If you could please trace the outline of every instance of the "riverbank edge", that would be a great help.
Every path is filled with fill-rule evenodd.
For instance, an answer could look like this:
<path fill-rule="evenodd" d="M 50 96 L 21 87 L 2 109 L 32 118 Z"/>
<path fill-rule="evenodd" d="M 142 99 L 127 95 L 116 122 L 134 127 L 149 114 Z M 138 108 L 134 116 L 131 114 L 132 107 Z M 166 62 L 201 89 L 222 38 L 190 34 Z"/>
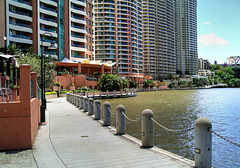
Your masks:
<path fill-rule="evenodd" d="M 156 153 L 156 154 L 163 155 L 176 161 L 182 162 L 183 163 L 192 167 L 195 167 L 195 162 L 191 160 L 178 155 L 165 150 L 160 148 L 156 146 L 151 147 L 153 148 L 147 148 L 145 149 L 150 150 Z M 128 134 L 120 135 L 116 135 L 116 128 L 112 126 L 107 126 L 107 127 L 111 133 L 112 132 L 115 136 L 119 136 L 119 137 L 124 139 L 138 146 L 140 147 L 138 148 L 143 148 L 141 147 L 142 143 L 141 140 L 138 139 Z M 97 120 L 102 124 L 103 124 L 103 121 L 101 120 Z M 94 119 L 94 115 L 90 116 Z"/>

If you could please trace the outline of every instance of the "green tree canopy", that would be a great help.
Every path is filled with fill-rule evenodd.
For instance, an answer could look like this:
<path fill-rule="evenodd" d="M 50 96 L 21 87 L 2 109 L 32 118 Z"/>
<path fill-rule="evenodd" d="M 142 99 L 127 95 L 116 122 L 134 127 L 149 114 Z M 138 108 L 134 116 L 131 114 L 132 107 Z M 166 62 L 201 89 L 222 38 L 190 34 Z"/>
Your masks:
<path fill-rule="evenodd" d="M 20 64 L 27 64 L 31 65 L 31 67 L 30 71 L 32 72 L 36 72 L 37 74 L 37 82 L 40 87 L 41 87 L 41 57 L 35 54 L 30 51 L 31 52 L 29 52 L 17 59 L 17 62 Z M 45 87 L 47 88 L 54 84 L 54 79 L 56 74 L 55 67 L 56 69 L 56 65 L 54 64 L 50 64 L 48 63 L 51 58 L 50 57 L 46 57 L 45 62 Z"/>
<path fill-rule="evenodd" d="M 106 90 L 112 91 L 116 90 L 117 91 L 121 90 L 122 81 L 120 76 L 114 75 L 112 74 L 108 75 L 104 74 L 101 76 L 100 83 L 100 89 L 103 91 L 108 91 Z"/>
<path fill-rule="evenodd" d="M 220 65 L 211 64 L 210 67 L 211 71 L 220 70 L 224 68 Z"/>
<path fill-rule="evenodd" d="M 122 79 L 122 83 L 123 89 L 126 88 L 128 88 L 129 84 L 129 81 L 126 79 Z"/>
<path fill-rule="evenodd" d="M 128 87 L 133 88 L 137 88 L 138 85 L 136 81 L 130 81 L 129 84 L 130 82 L 130 86 Z"/>

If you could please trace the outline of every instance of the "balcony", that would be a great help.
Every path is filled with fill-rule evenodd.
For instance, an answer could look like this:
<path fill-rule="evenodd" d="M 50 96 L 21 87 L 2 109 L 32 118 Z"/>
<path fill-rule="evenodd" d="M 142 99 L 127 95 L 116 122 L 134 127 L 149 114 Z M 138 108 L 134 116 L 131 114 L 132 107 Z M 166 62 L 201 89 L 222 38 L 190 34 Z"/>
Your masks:
<path fill-rule="evenodd" d="M 28 36 L 20 35 L 12 34 L 11 36 L 10 34 L 9 41 L 18 42 L 16 43 L 21 43 L 32 44 L 33 43 L 30 37 Z"/>
<path fill-rule="evenodd" d="M 84 15 L 85 17 L 86 13 L 86 10 L 81 8 L 79 8 L 75 6 L 71 6 L 71 11 L 75 13 Z"/>
<path fill-rule="evenodd" d="M 71 17 L 71 21 L 81 24 L 87 25 L 86 24 L 86 19 L 84 18 L 79 17 L 72 15 Z"/>
<path fill-rule="evenodd" d="M 8 1 L 8 3 L 14 6 L 25 9 L 32 10 L 32 7 L 30 3 L 26 1 L 20 0 L 11 0 L 13 1 Z"/>
<path fill-rule="evenodd" d="M 21 23 L 18 23 L 10 21 L 9 24 L 9 28 L 12 29 L 25 32 L 32 33 L 32 29 L 30 25 L 25 24 Z"/>
<path fill-rule="evenodd" d="M 87 42 L 85 37 L 84 36 L 72 35 L 71 36 L 71 40 L 73 41 L 86 43 Z"/>
<path fill-rule="evenodd" d="M 57 27 L 57 21 L 54 19 L 50 18 L 40 17 L 40 23 L 51 26 Z"/>
<path fill-rule="evenodd" d="M 80 5 L 86 7 L 86 1 L 84 0 L 71 0 L 72 3 Z"/>
<path fill-rule="evenodd" d="M 53 35 L 52 36 L 57 38 L 58 36 L 57 32 L 55 31 L 57 30 L 43 28 L 41 27 L 39 32 L 40 34 L 44 34 L 45 32 L 49 32 Z"/>
<path fill-rule="evenodd" d="M 44 6 L 40 6 L 40 12 L 46 14 L 56 17 L 57 17 L 57 13 L 56 9 L 49 8 Z"/>
<path fill-rule="evenodd" d="M 52 5 L 56 7 L 57 7 L 57 0 L 39 0 L 42 2 L 46 4 Z"/>

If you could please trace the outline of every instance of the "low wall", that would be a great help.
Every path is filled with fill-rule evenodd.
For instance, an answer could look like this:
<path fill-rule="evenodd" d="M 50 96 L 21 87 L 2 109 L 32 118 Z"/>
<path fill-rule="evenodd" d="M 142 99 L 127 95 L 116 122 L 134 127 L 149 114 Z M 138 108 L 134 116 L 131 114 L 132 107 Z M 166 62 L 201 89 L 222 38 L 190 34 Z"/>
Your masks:
<path fill-rule="evenodd" d="M 85 75 L 75 75 L 73 76 L 69 74 L 65 74 L 64 76 L 64 74 L 61 76 L 56 76 L 54 81 L 56 82 L 60 82 L 61 85 L 63 89 L 68 89 L 68 91 L 71 83 L 72 82 L 73 82 L 76 89 L 80 87 L 87 86 L 89 88 L 91 85 L 92 89 L 98 85 L 98 81 L 92 81 L 86 80 L 86 79 Z"/>

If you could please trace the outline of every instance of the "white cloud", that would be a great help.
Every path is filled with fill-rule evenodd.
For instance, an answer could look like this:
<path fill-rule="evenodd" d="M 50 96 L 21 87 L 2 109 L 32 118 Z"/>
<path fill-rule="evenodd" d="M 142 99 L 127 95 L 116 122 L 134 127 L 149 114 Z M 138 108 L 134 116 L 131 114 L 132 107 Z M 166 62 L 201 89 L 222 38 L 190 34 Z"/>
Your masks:
<path fill-rule="evenodd" d="M 213 33 L 209 34 L 206 34 L 202 36 L 201 35 L 198 39 L 198 42 L 202 44 L 199 45 L 199 47 L 203 47 L 211 45 L 226 45 L 230 44 L 230 42 L 220 37 L 218 37 Z"/>
<path fill-rule="evenodd" d="M 208 25 L 212 24 L 209 22 L 204 22 L 204 24 Z"/>

